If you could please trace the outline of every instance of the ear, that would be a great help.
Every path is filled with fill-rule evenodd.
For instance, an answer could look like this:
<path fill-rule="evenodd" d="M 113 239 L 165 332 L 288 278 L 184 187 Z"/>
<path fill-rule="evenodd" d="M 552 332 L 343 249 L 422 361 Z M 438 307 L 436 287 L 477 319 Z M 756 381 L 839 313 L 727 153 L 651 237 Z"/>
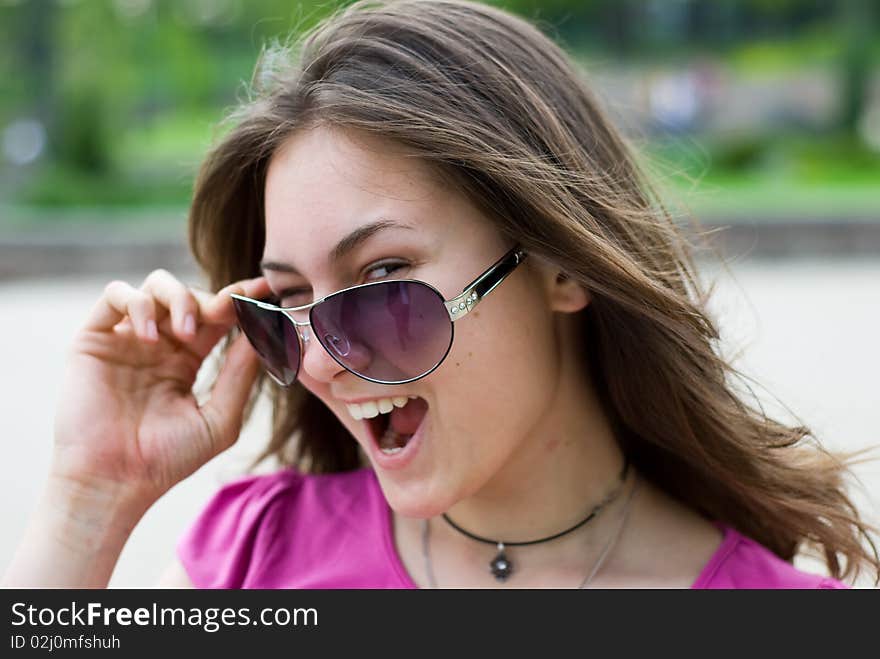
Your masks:
<path fill-rule="evenodd" d="M 557 267 L 546 264 L 542 272 L 549 306 L 552 310 L 569 313 L 577 312 L 585 308 L 591 302 L 591 296 L 588 290 L 580 283 Z"/>
<path fill-rule="evenodd" d="M 551 291 L 551 307 L 553 310 L 571 313 L 584 309 L 591 301 L 591 296 L 589 292 L 585 287 L 563 272 L 559 271 L 556 274 Z"/>

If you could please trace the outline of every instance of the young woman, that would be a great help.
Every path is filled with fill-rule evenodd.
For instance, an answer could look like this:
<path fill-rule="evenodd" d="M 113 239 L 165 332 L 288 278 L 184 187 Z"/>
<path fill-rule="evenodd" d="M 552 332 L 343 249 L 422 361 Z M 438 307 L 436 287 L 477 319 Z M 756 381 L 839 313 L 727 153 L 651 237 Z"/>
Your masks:
<path fill-rule="evenodd" d="M 564 53 L 527 22 L 490 7 L 452 0 L 356 3 L 308 34 L 295 64 L 284 49 L 271 49 L 258 68 L 253 98 L 233 116 L 233 127 L 210 153 L 197 180 L 190 218 L 191 245 L 216 294 L 190 289 L 166 271 L 156 271 L 138 288 L 111 282 L 73 344 L 48 488 L 4 581 L 8 585 L 105 586 L 124 542 L 144 511 L 173 485 L 235 442 L 253 392 L 265 387 L 274 399 L 274 433 L 263 457 L 276 456 L 283 467 L 268 475 L 244 476 L 221 489 L 182 537 L 164 584 L 204 587 L 839 587 L 861 569 L 880 571 L 871 533 L 845 493 L 846 463 L 811 442 L 808 428 L 782 425 L 746 403 L 733 387 L 734 370 L 716 353 L 717 330 L 706 314 L 686 241 Z M 190 390 L 208 352 L 237 324 L 244 333 L 231 340 L 209 400 L 199 404 Z M 801 549 L 823 555 L 829 576 L 809 574 L 790 565 Z"/>

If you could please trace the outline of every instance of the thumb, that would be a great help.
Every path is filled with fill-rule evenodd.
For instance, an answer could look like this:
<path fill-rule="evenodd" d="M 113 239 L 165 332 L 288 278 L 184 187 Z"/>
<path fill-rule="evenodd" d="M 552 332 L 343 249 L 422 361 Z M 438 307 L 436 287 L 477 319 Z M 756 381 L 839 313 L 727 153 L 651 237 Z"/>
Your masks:
<path fill-rule="evenodd" d="M 215 454 L 228 448 L 235 443 L 242 425 L 244 408 L 260 369 L 259 358 L 249 343 L 245 335 L 240 334 L 232 343 L 226 352 L 226 356 L 212 388 L 210 397 L 200 408 L 200 412 L 208 428 Z"/>

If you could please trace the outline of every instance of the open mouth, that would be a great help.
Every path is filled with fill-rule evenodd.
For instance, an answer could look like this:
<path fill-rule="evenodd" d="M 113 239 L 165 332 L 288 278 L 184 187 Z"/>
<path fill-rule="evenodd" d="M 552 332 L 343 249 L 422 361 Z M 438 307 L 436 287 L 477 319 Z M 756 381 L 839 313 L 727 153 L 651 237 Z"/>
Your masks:
<path fill-rule="evenodd" d="M 386 455 L 393 455 L 402 451 L 418 429 L 427 413 L 428 405 L 422 397 L 410 398 L 404 407 L 395 407 L 391 412 L 381 413 L 371 419 L 365 419 L 373 439 L 382 453 Z"/>

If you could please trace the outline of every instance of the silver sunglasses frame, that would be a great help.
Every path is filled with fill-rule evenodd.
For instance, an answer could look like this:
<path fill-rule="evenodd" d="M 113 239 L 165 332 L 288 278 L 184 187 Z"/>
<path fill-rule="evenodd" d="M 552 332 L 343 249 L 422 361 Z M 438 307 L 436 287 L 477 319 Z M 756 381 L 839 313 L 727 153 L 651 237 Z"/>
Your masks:
<path fill-rule="evenodd" d="M 454 337 L 454 322 L 466 316 L 493 290 L 512 273 L 514 269 L 526 259 L 527 253 L 516 245 L 464 288 L 462 292 L 453 298 L 446 300 L 438 289 L 426 282 L 414 279 L 391 279 L 365 283 L 341 289 L 308 304 L 294 307 L 282 307 L 263 301 L 232 293 L 229 297 L 255 305 L 262 309 L 282 313 L 295 326 L 295 330 L 300 342 L 300 361 L 304 350 L 304 344 L 310 340 L 308 332 L 304 335 L 300 328 L 308 327 L 311 333 L 311 310 L 328 299 L 356 289 L 392 283 L 414 283 L 426 286 L 435 292 L 442 301 L 447 310 L 453 329 L 449 347 L 441 359 L 428 371 L 410 379 L 392 382 L 374 379 L 352 371 L 318 340 L 319 344 L 337 363 L 355 376 L 374 383 L 392 385 L 409 383 L 427 376 L 442 364 L 451 348 Z M 293 312 L 309 311 L 309 320 L 300 321 L 293 317 Z M 282 387 L 288 387 L 296 381 L 286 384 L 275 376 L 269 369 L 265 369 L 266 373 Z"/>

